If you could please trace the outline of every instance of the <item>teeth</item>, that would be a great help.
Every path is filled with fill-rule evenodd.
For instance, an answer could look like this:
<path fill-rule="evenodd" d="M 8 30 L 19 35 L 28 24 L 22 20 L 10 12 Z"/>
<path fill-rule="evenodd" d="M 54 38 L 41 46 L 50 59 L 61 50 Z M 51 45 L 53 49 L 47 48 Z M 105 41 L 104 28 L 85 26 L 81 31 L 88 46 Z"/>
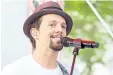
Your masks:
<path fill-rule="evenodd" d="M 60 41 L 60 38 L 54 38 L 55 40 Z"/>

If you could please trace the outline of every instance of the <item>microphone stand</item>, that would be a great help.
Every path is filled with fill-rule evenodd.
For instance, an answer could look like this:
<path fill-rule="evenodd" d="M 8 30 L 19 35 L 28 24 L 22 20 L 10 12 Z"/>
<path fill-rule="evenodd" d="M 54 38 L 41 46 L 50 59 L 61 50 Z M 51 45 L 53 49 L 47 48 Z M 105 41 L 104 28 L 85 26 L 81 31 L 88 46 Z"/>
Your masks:
<path fill-rule="evenodd" d="M 74 74 L 73 73 L 75 62 L 76 57 L 78 54 L 80 48 L 78 47 L 74 47 L 73 53 L 74 57 L 73 55 L 73 60 L 71 68 L 70 75 Z"/>

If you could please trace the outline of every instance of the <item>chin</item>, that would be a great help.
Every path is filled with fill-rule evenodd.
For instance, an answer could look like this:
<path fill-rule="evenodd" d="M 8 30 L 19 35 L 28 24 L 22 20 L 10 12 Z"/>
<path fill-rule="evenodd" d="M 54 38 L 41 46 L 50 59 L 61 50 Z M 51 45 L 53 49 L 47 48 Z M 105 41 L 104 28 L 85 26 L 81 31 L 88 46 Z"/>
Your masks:
<path fill-rule="evenodd" d="M 55 46 L 51 45 L 50 48 L 55 51 L 60 51 L 64 48 L 62 47 L 64 46 L 60 45 Z"/>
<path fill-rule="evenodd" d="M 61 51 L 63 48 L 63 46 L 60 41 L 58 42 L 56 42 L 50 41 L 50 48 L 55 51 Z"/>

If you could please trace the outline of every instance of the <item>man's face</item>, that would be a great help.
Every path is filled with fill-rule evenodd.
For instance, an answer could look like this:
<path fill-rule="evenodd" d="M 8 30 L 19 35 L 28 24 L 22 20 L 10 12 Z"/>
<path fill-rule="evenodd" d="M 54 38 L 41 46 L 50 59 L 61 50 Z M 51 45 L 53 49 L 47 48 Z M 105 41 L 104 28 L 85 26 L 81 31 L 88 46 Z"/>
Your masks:
<path fill-rule="evenodd" d="M 42 20 L 39 30 L 39 41 L 42 45 L 47 46 L 53 50 L 58 51 L 60 51 L 63 47 L 63 45 L 61 43 L 61 37 L 66 37 L 66 26 L 67 26 L 64 18 L 58 15 L 54 14 L 46 14 L 48 15 L 44 15 L 42 18 Z"/>

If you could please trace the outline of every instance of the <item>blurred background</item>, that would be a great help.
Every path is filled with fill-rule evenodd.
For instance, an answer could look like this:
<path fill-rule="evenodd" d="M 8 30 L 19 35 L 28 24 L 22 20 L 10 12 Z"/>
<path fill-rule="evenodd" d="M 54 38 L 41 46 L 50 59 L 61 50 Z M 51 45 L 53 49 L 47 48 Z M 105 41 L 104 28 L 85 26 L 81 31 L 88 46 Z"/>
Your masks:
<path fill-rule="evenodd" d="M 29 39 L 24 35 L 23 30 L 23 24 L 28 16 L 32 14 L 32 12 L 35 8 L 37 6 L 47 1 L 54 1 L 58 2 L 65 11 L 72 17 L 73 21 L 73 28 L 69 36 L 69 37 L 74 38 L 78 38 L 92 40 L 99 42 L 100 45 L 99 48 L 95 49 L 80 49 L 79 53 L 76 59 L 75 66 L 76 67 L 77 67 L 81 75 L 113 75 L 113 39 L 106 29 L 102 24 L 89 6 L 85 0 L 1 0 L 2 7 L 1 16 L 2 23 L 1 28 L 1 69 L 8 64 L 19 58 L 20 58 L 26 55 L 30 52 L 31 52 L 31 45 Z M 90 0 L 90 1 L 97 11 L 107 24 L 107 25 L 109 28 L 109 30 L 113 32 L 113 0 Z M 69 64 L 71 65 L 73 57 L 72 52 L 73 52 L 73 48 L 65 48 L 60 52 L 58 60 L 60 60 L 62 63 Z"/>

